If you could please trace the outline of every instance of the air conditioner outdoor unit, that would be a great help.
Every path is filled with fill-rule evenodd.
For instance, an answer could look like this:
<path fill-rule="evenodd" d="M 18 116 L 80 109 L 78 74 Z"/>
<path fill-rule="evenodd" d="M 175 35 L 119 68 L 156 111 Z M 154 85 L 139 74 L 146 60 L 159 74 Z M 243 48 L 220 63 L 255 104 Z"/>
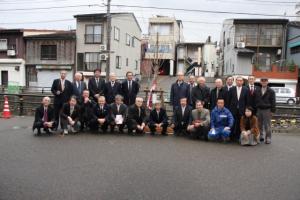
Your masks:
<path fill-rule="evenodd" d="M 12 49 L 11 50 L 7 50 L 7 56 L 15 56 L 16 55 L 16 51 Z"/>
<path fill-rule="evenodd" d="M 107 54 L 100 54 L 100 60 L 107 60 L 108 56 Z"/>
<path fill-rule="evenodd" d="M 243 42 L 237 42 L 237 48 L 245 48 L 245 43 Z"/>
<path fill-rule="evenodd" d="M 277 55 L 281 55 L 282 54 L 282 50 L 280 49 L 277 50 Z"/>
<path fill-rule="evenodd" d="M 100 45 L 100 51 L 106 51 L 107 47 L 106 49 L 106 45 Z"/>

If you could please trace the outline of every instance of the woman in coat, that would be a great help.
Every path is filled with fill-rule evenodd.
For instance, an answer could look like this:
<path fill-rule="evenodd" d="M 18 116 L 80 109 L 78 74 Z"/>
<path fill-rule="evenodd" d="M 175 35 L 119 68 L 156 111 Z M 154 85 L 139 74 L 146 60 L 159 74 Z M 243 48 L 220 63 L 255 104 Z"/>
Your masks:
<path fill-rule="evenodd" d="M 240 127 L 241 131 L 240 140 L 241 145 L 248 145 L 253 146 L 258 144 L 259 142 L 259 136 L 260 134 L 258 126 L 258 120 L 256 116 L 254 115 L 253 114 L 253 108 L 251 107 L 247 107 L 245 110 L 245 115 L 243 116 L 242 117 L 240 121 Z"/>

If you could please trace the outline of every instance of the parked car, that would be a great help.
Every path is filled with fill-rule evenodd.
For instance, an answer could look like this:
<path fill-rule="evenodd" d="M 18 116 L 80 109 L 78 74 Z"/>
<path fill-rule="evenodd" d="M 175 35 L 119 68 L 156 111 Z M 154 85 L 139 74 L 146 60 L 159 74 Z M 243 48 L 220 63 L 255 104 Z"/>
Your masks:
<path fill-rule="evenodd" d="M 286 103 L 291 105 L 296 103 L 297 102 L 296 91 L 295 93 L 294 89 L 285 87 L 270 87 L 275 91 L 276 97 L 276 103 Z"/>

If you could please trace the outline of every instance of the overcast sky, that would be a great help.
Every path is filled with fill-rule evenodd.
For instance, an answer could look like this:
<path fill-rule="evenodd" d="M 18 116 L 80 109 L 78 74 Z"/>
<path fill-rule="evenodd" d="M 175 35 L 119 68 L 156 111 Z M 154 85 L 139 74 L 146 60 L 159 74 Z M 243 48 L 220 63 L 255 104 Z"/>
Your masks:
<path fill-rule="evenodd" d="M 16 9 L 39 8 L 71 6 L 93 4 L 101 4 L 106 3 L 106 0 L 43 0 L 0 0 L 0 27 L 7 28 L 31 28 L 54 29 L 75 29 L 76 25 L 72 15 L 90 13 L 105 12 L 106 8 L 97 6 L 87 7 L 78 7 L 57 9 L 37 10 L 12 10 L 8 11 L 8 9 Z M 119 4 L 162 7 L 208 10 L 215 11 L 222 11 L 256 13 L 274 14 L 283 15 L 295 15 L 295 3 L 289 3 L 296 1 L 294 0 L 207 0 L 120 0 L 112 0 L 112 4 Z M 134 12 L 143 30 L 143 33 L 147 33 L 148 22 L 148 18 L 152 16 L 159 15 L 173 16 L 183 21 L 184 33 L 184 37 L 186 41 L 203 42 L 210 35 L 214 41 L 218 41 L 220 37 L 221 25 L 224 19 L 231 18 L 264 18 L 259 16 L 255 16 L 231 14 L 214 14 L 195 12 L 179 11 L 133 8 L 116 7 L 112 6 L 112 12 Z M 65 21 L 47 22 L 53 20 L 63 20 Z M 35 23 L 41 21 L 44 23 Z M 289 18 L 293 20 L 296 18 Z"/>

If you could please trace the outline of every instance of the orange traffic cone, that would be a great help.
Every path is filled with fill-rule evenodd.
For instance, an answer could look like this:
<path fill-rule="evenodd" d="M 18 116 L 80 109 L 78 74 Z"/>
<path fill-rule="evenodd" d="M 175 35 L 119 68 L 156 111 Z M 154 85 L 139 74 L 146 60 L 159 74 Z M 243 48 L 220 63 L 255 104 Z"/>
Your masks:
<path fill-rule="evenodd" d="M 11 117 L 11 114 L 9 108 L 8 100 L 7 96 L 4 96 L 5 101 L 4 102 L 4 109 L 2 115 L 3 118 L 7 119 Z"/>

